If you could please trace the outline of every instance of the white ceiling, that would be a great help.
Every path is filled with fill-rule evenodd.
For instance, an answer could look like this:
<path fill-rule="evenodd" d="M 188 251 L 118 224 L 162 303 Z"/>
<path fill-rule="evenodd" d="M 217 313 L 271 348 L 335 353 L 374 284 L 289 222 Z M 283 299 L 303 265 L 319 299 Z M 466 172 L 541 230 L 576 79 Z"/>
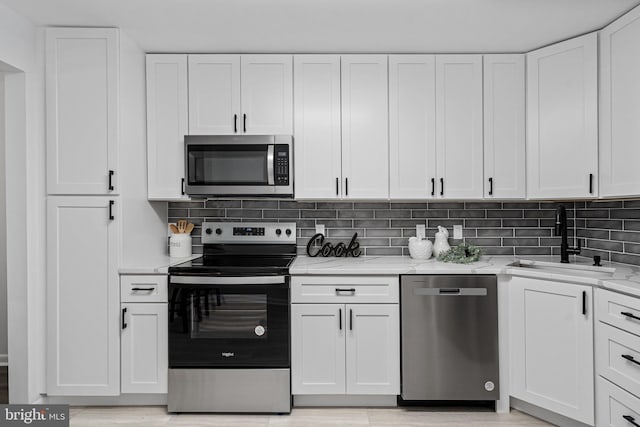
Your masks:
<path fill-rule="evenodd" d="M 0 0 L 11 8 L 40 25 L 83 26 L 112 26 L 121 28 L 148 52 L 355 52 L 428 52 L 432 53 L 523 52 L 600 28 L 638 4 L 640 0 Z"/>

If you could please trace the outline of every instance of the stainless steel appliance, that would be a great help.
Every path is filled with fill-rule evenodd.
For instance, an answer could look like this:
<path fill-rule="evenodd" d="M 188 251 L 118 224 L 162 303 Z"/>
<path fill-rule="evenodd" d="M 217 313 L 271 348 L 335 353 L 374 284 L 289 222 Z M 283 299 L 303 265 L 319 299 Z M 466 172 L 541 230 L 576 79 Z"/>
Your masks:
<path fill-rule="evenodd" d="M 291 136 L 242 135 L 242 136 L 230 135 L 226 136 L 185 136 L 186 182 L 186 194 L 198 196 L 235 195 L 270 196 L 293 196 L 293 145 Z"/>
<path fill-rule="evenodd" d="M 296 246 L 296 223 L 223 223 L 203 222 L 202 229 L 203 257 L 169 268 L 169 357 L 168 412 L 259 412 L 288 413 L 291 409 L 290 376 L 290 309 L 288 268 L 295 258 Z"/>
<path fill-rule="evenodd" d="M 498 334 L 497 290 L 497 278 L 492 275 L 402 275 L 401 281 L 402 400 L 497 400 L 499 396 Z"/>

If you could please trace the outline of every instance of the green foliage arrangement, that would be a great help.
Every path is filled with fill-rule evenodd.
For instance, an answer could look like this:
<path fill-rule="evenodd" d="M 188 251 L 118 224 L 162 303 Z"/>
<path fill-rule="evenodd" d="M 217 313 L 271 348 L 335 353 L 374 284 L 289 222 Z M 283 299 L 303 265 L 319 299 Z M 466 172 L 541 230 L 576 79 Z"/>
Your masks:
<path fill-rule="evenodd" d="M 438 261 L 461 264 L 466 264 L 478 261 L 482 255 L 482 251 L 480 247 L 464 243 L 462 243 L 441 254 L 437 257 Z"/>

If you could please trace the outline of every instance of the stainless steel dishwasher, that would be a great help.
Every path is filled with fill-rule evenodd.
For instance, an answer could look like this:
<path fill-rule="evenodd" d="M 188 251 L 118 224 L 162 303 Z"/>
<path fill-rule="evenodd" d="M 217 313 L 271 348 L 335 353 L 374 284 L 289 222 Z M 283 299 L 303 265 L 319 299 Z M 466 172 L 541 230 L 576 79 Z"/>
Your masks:
<path fill-rule="evenodd" d="M 495 275 L 402 275 L 401 282 L 402 400 L 497 400 L 499 396 L 498 334 L 497 292 L 497 280 Z"/>

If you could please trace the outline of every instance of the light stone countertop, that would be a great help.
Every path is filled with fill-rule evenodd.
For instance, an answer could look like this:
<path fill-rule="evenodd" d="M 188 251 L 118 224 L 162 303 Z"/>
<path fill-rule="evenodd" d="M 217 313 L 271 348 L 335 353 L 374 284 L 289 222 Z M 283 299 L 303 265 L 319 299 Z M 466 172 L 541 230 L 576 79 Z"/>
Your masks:
<path fill-rule="evenodd" d="M 135 264 L 127 265 L 126 264 L 118 270 L 119 274 L 134 274 L 139 275 L 150 274 L 148 275 L 157 274 L 168 274 L 168 268 L 171 266 L 195 259 L 196 259 L 202 256 L 201 254 L 195 254 L 189 257 L 179 258 L 174 258 L 167 256 L 155 257 L 147 259 L 136 259 Z"/>
<path fill-rule="evenodd" d="M 603 278 L 596 275 L 591 276 L 588 271 L 581 271 L 579 276 L 569 271 L 563 272 L 561 268 L 573 265 L 582 268 L 593 265 L 593 260 L 589 258 L 571 256 L 569 265 L 559 263 L 559 256 L 482 256 L 479 262 L 468 264 L 456 264 L 439 262 L 433 258 L 429 260 L 415 260 L 407 256 L 372 256 L 334 258 L 310 257 L 299 254 L 290 269 L 291 275 L 389 275 L 412 274 L 489 274 L 519 276 L 590 285 L 625 293 L 640 297 L 640 266 L 606 262 L 602 262 L 603 267 L 615 268 L 615 273 L 610 277 Z M 530 265 L 552 263 L 558 266 L 551 269 L 523 268 L 509 265 L 521 260 L 528 260 Z"/>

